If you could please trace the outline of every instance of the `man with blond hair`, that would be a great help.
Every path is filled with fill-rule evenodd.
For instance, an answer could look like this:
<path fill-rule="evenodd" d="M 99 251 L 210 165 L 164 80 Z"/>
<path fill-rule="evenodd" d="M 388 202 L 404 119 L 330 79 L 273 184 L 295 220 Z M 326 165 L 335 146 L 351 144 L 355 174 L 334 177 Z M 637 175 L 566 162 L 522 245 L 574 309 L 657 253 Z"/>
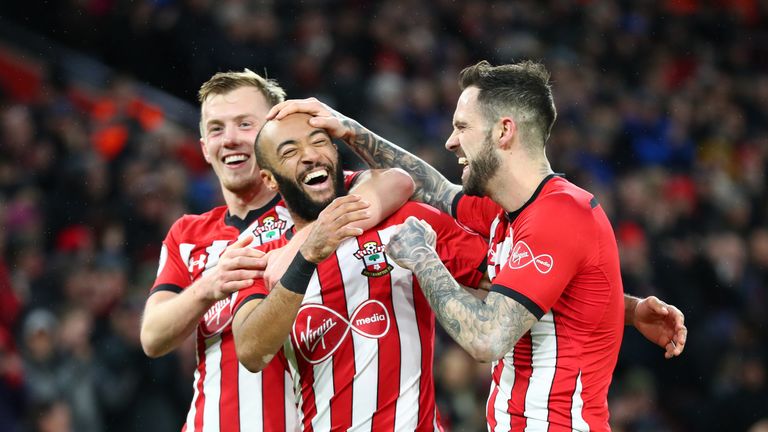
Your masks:
<path fill-rule="evenodd" d="M 219 72 L 201 86 L 198 97 L 201 104 L 200 143 L 203 156 L 212 167 L 219 180 L 225 204 L 200 215 L 186 215 L 177 220 L 170 229 L 163 243 L 157 277 L 146 302 L 141 331 L 141 342 L 146 355 L 159 358 L 177 348 L 195 332 L 197 365 L 194 377 L 194 393 L 183 431 L 295 431 L 297 415 L 291 380 L 282 357 L 278 356 L 260 373 L 250 373 L 237 362 L 231 326 L 235 302 L 241 289 L 249 286 L 262 274 L 268 259 L 254 247 L 280 238 L 294 224 L 281 197 L 262 183 L 254 151 L 254 142 L 271 107 L 284 100 L 285 92 L 276 81 L 263 78 L 247 69 L 242 72 Z M 373 224 L 379 216 L 377 212 L 397 209 L 411 193 L 413 181 L 398 169 L 379 172 L 347 173 L 347 181 L 361 185 L 356 191 L 365 197 L 372 217 L 363 223 Z M 380 194 L 375 185 L 381 185 L 382 190 L 402 190 L 403 194 Z"/>

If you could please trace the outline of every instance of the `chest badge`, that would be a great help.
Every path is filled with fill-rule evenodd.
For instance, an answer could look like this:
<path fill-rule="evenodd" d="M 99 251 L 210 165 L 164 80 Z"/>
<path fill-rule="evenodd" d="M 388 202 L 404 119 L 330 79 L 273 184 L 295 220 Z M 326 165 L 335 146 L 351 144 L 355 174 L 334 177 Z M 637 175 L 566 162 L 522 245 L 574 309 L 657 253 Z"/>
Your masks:
<path fill-rule="evenodd" d="M 367 277 L 380 277 L 390 273 L 392 271 L 393 267 L 387 260 L 384 250 L 384 246 L 375 241 L 371 241 L 364 243 L 363 247 L 353 254 L 355 258 L 362 260 L 366 268 L 360 273 Z"/>

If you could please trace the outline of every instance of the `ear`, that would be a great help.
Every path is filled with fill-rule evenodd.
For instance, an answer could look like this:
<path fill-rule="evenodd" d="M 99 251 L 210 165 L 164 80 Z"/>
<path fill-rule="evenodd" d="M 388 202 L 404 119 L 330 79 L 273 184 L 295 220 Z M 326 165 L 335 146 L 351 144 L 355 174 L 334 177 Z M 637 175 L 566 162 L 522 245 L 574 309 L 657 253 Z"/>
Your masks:
<path fill-rule="evenodd" d="M 517 130 L 515 121 L 510 117 L 502 117 L 497 125 L 498 128 L 495 132 L 496 136 L 498 139 L 498 146 L 500 149 L 507 150 L 512 146 Z"/>
<path fill-rule="evenodd" d="M 271 191 L 275 192 L 279 192 L 278 184 L 274 176 L 270 171 L 265 169 L 260 169 L 260 175 L 262 180 L 266 187 Z"/>
<path fill-rule="evenodd" d="M 200 138 L 200 144 L 202 153 L 205 160 L 209 165 L 211 163 L 210 158 L 205 142 L 203 138 Z"/>

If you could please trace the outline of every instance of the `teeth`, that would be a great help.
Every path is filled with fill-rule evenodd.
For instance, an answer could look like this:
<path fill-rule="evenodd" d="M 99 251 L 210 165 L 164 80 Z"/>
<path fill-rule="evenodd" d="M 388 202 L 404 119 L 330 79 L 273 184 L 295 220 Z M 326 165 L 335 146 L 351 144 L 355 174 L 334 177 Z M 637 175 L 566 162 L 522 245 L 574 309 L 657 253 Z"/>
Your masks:
<path fill-rule="evenodd" d="M 465 157 L 459 157 L 458 159 L 458 163 L 461 165 L 468 165 L 468 159 Z"/>
<path fill-rule="evenodd" d="M 232 155 L 226 156 L 223 160 L 225 164 L 235 163 L 244 161 L 248 159 L 248 155 L 238 154 L 236 155 Z"/>
<path fill-rule="evenodd" d="M 304 183 L 306 184 L 315 178 L 327 176 L 327 172 L 325 169 L 321 169 L 312 172 L 307 175 L 304 179 Z"/>

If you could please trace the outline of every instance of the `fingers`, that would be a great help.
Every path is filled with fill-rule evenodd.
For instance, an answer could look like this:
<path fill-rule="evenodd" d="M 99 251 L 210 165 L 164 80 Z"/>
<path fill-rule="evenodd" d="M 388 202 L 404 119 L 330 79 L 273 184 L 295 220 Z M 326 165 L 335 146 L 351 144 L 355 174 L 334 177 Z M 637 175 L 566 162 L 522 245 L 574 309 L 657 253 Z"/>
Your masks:
<path fill-rule="evenodd" d="M 252 242 L 254 238 L 252 234 L 248 234 L 240 237 L 233 243 L 228 247 L 231 248 L 244 248 L 250 245 Z"/>
<path fill-rule="evenodd" d="M 308 99 L 298 100 L 295 99 L 282 102 L 274 106 L 267 115 L 267 120 L 275 119 L 279 120 L 290 114 L 297 113 L 306 113 L 315 116 L 329 116 L 331 113 L 324 104 L 315 98 L 306 98 Z"/>

